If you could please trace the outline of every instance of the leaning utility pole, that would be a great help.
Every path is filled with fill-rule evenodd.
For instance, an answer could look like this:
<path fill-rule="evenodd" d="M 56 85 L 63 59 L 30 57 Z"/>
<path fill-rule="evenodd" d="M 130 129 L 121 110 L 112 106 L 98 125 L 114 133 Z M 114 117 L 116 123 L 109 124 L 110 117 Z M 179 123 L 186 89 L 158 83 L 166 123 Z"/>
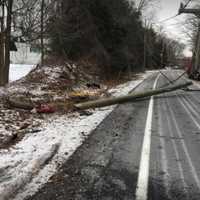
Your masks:
<path fill-rule="evenodd" d="M 199 70 L 200 66 L 200 22 L 199 20 L 198 26 L 198 30 L 196 43 L 195 52 L 195 58 L 194 58 L 195 60 L 193 70 L 192 70 L 193 72 Z M 188 7 L 188 9 L 184 7 L 185 6 L 181 3 L 179 11 L 179 14 L 185 13 L 188 14 L 193 14 L 200 18 L 200 9 L 189 9 Z"/>

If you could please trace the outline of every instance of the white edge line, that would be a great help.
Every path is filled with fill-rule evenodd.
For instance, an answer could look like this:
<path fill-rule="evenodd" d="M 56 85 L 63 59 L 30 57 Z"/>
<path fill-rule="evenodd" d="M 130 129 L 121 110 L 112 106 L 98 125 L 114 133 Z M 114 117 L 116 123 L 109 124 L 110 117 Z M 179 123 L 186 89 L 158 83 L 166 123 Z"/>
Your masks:
<path fill-rule="evenodd" d="M 153 113 L 154 99 L 152 95 L 149 105 L 146 123 L 144 136 L 142 148 L 140 164 L 138 178 L 136 192 L 136 200 L 146 200 L 148 195 L 148 189 L 149 171 L 150 155 L 151 143 L 152 125 Z M 160 76 L 160 74 L 159 74 L 156 79 L 153 86 L 153 89 L 155 89 L 159 78 Z"/>
<path fill-rule="evenodd" d="M 50 177 L 54 175 L 56 171 L 58 166 L 53 163 L 57 163 L 57 160 L 53 159 L 50 163 L 43 168 L 36 177 L 34 177 L 30 183 L 27 183 L 25 187 L 18 193 L 13 198 L 13 200 L 22 200 L 27 198 L 27 196 L 32 196 L 43 186 L 47 183 L 50 178 Z M 109 115 L 110 115 L 112 111 L 117 107 L 115 106 L 113 107 L 112 106 L 105 115 L 103 113 L 104 117 L 98 123 L 91 127 L 91 128 L 88 132 L 88 137 L 92 131 Z M 59 159 L 59 161 L 63 163 L 64 162 L 67 160 L 68 160 L 69 156 L 73 154 L 76 149 L 82 144 L 87 137 L 82 141 L 81 139 L 81 143 L 77 144 L 78 146 L 70 151 L 66 159 L 60 161 L 61 157 L 62 156 L 57 154 L 57 157 L 55 158 Z M 151 74 L 150 72 L 150 75 L 147 71 L 147 73 L 145 73 L 141 80 L 138 81 L 130 91 L 134 90 L 148 78 Z M 0 195 L 0 200 L 1 200 L 1 196 Z M 100 111 L 95 112 L 96 113 Z"/>

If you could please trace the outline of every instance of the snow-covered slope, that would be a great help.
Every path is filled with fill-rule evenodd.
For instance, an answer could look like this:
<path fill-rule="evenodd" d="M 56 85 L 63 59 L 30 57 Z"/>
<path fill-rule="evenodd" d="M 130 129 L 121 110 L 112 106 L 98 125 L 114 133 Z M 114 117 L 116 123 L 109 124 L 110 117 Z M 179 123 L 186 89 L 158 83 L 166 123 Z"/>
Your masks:
<path fill-rule="evenodd" d="M 56 172 L 60 165 L 62 165 L 84 141 L 93 130 L 101 123 L 103 119 L 111 113 L 115 106 L 94 110 L 90 116 L 82 116 L 78 113 L 67 114 L 62 116 L 56 115 L 50 117 L 38 128 L 42 131 L 35 133 L 27 133 L 21 141 L 8 150 L 4 149 L 0 150 L 0 200 L 5 200 L 10 199 L 21 200 L 30 195 L 33 195 L 41 186 L 47 182 L 52 175 Z M 135 80 L 119 86 L 111 91 L 113 95 L 117 96 L 119 95 L 126 94 L 140 83 L 141 83 L 148 74 L 144 74 L 140 80 Z"/>
<path fill-rule="evenodd" d="M 21 78 L 26 75 L 33 69 L 34 65 L 20 64 L 11 64 L 10 67 L 10 74 L 9 78 L 10 82 L 17 80 Z"/>

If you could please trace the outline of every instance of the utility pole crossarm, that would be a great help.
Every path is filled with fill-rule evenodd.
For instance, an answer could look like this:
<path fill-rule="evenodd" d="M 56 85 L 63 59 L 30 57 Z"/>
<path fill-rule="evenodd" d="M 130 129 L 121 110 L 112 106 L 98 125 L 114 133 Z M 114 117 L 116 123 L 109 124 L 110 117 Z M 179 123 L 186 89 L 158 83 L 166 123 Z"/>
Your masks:
<path fill-rule="evenodd" d="M 190 14 L 200 15 L 200 9 L 188 9 L 180 8 L 179 10 L 179 14 L 185 13 Z"/>
<path fill-rule="evenodd" d="M 184 13 L 198 15 L 199 17 L 200 13 L 200 9 L 189 8 L 185 8 L 182 2 L 180 5 L 180 6 L 178 14 L 180 14 Z"/>

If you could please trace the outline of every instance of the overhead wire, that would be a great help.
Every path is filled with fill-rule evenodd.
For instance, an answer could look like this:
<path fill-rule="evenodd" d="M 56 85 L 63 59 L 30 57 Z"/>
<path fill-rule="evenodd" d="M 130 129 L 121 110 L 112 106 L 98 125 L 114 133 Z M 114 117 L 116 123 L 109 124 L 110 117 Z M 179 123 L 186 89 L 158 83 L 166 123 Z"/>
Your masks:
<path fill-rule="evenodd" d="M 180 15 L 179 13 L 175 15 L 160 21 L 161 22 L 157 22 L 160 23 L 171 20 L 171 19 L 175 18 Z M 186 72 L 184 72 L 184 73 L 179 76 L 179 77 L 174 80 L 170 80 L 170 84 L 174 83 L 175 82 L 180 79 L 183 75 L 185 75 Z M 157 61 L 158 58 L 155 57 L 155 55 L 151 55 L 152 59 L 152 61 L 153 63 Z M 185 8 L 186 8 L 192 0 L 190 0 L 182 7 Z M 147 47 L 148 47 L 147 49 L 149 49 L 149 47 L 150 44 L 147 43 Z M 176 25 L 176 24 L 172 24 L 172 26 Z M 177 24 L 177 25 L 180 23 L 179 21 Z"/>
<path fill-rule="evenodd" d="M 179 16 L 180 14 L 179 13 L 175 15 L 160 21 L 158 22 L 161 23 L 162 23 L 170 20 L 175 18 Z"/>
<path fill-rule="evenodd" d="M 183 8 L 186 8 L 192 0 L 188 0 L 188 1 L 184 6 Z"/>
<path fill-rule="evenodd" d="M 177 17 L 181 14 L 179 13 L 163 20 L 159 21 L 159 23 L 162 23 L 168 21 Z M 183 7 L 184 9 L 189 5 L 192 0 L 188 0 L 188 1 Z"/>
<path fill-rule="evenodd" d="M 183 77 L 186 73 L 186 71 L 185 71 L 175 79 L 174 80 L 170 80 L 164 73 L 163 74 L 161 70 L 158 71 L 168 80 L 168 84 L 163 85 L 161 88 L 164 87 L 169 86 L 167 85 L 173 84 Z M 168 21 L 177 17 L 181 14 L 179 13 L 175 15 L 160 21 L 159 23 L 162 23 Z M 188 0 L 188 2 L 183 6 L 184 10 L 189 4 L 192 0 Z M 174 24 L 170 24 L 173 25 L 177 25 L 181 22 Z"/>

